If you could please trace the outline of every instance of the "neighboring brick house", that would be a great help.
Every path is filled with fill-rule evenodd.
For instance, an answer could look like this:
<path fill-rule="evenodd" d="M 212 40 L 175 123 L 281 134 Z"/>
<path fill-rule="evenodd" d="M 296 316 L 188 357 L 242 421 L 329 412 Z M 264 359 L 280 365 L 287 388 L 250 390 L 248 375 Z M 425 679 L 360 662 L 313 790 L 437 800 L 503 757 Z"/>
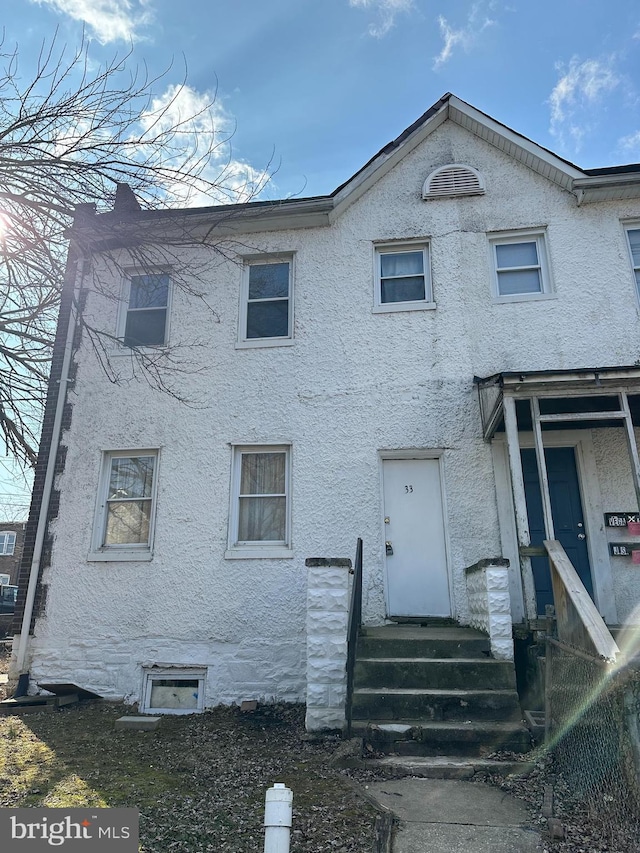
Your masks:
<path fill-rule="evenodd" d="M 20 564 L 22 556 L 26 524 L 22 522 L 0 522 L 0 580 L 4 576 L 8 576 L 6 583 L 13 585 L 17 584 Z"/>
<path fill-rule="evenodd" d="M 162 708 L 164 689 L 178 690 L 184 711 L 251 698 L 313 699 L 320 709 L 310 726 L 340 720 L 346 563 L 322 558 L 352 556 L 357 536 L 364 538 L 364 621 L 378 626 L 390 618 L 452 617 L 462 624 L 481 624 L 488 599 L 499 601 L 496 624 L 507 656 L 512 624 L 532 633 L 552 596 L 541 540 L 560 540 L 607 624 L 640 623 L 640 545 L 636 540 L 640 466 L 634 430 L 640 423 L 640 165 L 581 170 L 450 94 L 445 96 L 330 196 L 190 210 L 140 211 L 126 186 L 119 189 L 114 212 L 98 216 L 87 207 L 77 211 L 17 604 L 29 615 L 16 650 L 18 669 L 29 669 L 33 683 L 72 682 L 106 697 Z M 188 355 L 202 369 L 169 374 L 175 393 L 160 393 L 142 379 L 136 349 L 147 358 Z M 103 351 L 70 324 L 74 294 L 86 320 L 111 336 Z M 159 246 L 156 269 L 136 263 L 136 233 Z M 486 564 L 497 587 L 494 596 L 465 571 Z M 94 240 L 89 264 L 77 244 Z M 173 245 L 173 265 L 160 249 Z"/>

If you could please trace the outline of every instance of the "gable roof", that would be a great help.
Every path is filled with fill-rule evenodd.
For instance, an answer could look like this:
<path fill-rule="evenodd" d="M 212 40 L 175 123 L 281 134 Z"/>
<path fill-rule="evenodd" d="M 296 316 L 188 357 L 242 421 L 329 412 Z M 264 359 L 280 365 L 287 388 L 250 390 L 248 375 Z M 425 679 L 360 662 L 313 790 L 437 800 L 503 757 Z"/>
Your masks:
<path fill-rule="evenodd" d="M 640 164 L 634 164 L 585 170 L 522 135 L 452 94 L 446 93 L 403 132 L 379 151 L 350 178 L 328 195 L 305 198 L 250 202 L 243 204 L 160 210 L 133 210 L 131 204 L 121 206 L 117 197 L 114 211 L 98 216 L 104 223 L 108 217 L 113 225 L 119 221 L 166 224 L 189 221 L 192 227 L 199 216 L 210 226 L 215 223 L 224 230 L 236 231 L 240 222 L 244 231 L 273 230 L 328 225 L 447 120 L 452 121 L 577 197 L 578 204 L 598 201 L 640 198 Z M 89 217 L 83 219 L 83 225 L 90 225 Z M 121 199 L 126 197 L 119 187 Z"/>

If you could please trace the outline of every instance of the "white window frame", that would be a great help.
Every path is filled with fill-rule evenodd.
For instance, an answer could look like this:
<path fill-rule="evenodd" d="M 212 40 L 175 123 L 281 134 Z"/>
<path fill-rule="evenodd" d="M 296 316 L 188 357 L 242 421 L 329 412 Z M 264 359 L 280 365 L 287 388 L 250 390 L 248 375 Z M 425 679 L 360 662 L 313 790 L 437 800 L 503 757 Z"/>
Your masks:
<path fill-rule="evenodd" d="M 147 270 L 131 269 L 126 271 L 121 290 L 120 309 L 118 313 L 117 330 L 116 334 L 119 342 L 119 351 L 125 354 L 129 354 L 135 349 L 143 351 L 154 351 L 165 348 L 169 345 L 171 307 L 172 303 L 173 287 L 170 272 L 165 269 L 157 269 Z M 164 342 L 162 344 L 144 345 L 135 348 L 125 344 L 125 334 L 128 315 L 132 278 L 152 275 L 165 276 L 169 277 L 165 322 Z M 134 311 L 139 309 L 130 309 Z"/>
<path fill-rule="evenodd" d="M 291 541 L 291 470 L 292 448 L 290 443 L 259 444 L 257 445 L 233 444 L 232 451 L 228 548 L 225 553 L 225 559 L 278 558 L 290 558 L 294 556 Z M 285 495 L 286 503 L 285 526 L 285 539 L 273 542 L 263 541 L 242 542 L 238 541 L 241 469 L 242 454 L 247 453 L 276 453 L 285 452 Z"/>
<path fill-rule="evenodd" d="M 0 540 L 2 543 L 0 547 L 0 556 L 13 556 L 15 551 L 16 537 L 16 531 L 0 531 Z"/>
<path fill-rule="evenodd" d="M 257 256 L 252 256 L 244 259 L 240 296 L 239 324 L 238 339 L 235 348 L 247 348 L 289 346 L 293 345 L 294 329 L 294 256 L 290 254 L 278 255 L 265 254 Z M 288 331 L 286 336 L 251 338 L 247 338 L 247 327 L 249 296 L 249 285 L 250 267 L 255 266 L 262 266 L 272 264 L 285 264 L 289 264 L 289 286 L 287 299 L 288 303 Z M 282 297 L 281 302 L 286 298 Z"/>
<path fill-rule="evenodd" d="M 143 681 L 140 708 L 141 713 L 150 714 L 184 715 L 203 712 L 204 708 L 207 667 L 192 667 L 188 668 L 179 666 L 149 666 L 143 668 Z M 150 706 L 153 682 L 157 680 L 198 681 L 198 692 L 197 707 L 193 709 L 161 708 Z"/>
<path fill-rule="evenodd" d="M 492 233 L 488 235 L 492 276 L 492 293 L 494 302 L 514 302 L 547 299 L 555 296 L 551 274 L 547 250 L 546 230 L 542 228 L 535 229 L 519 230 Z M 517 267 L 508 269 L 539 269 L 540 275 L 541 288 L 540 292 L 527 293 L 501 294 L 499 288 L 498 262 L 496 247 L 503 244 L 535 242 L 538 259 L 537 267 Z"/>
<path fill-rule="evenodd" d="M 87 559 L 91 561 L 150 561 L 153 556 L 153 546 L 155 530 L 155 519 L 157 507 L 157 490 L 160 453 L 158 449 L 148 449 L 117 450 L 103 451 L 96 509 L 93 526 L 92 547 Z M 151 456 L 155 459 L 151 495 L 151 506 L 148 542 L 140 544 L 130 543 L 122 545 L 105 545 L 104 541 L 107 519 L 107 497 L 110 480 L 111 468 L 111 461 L 116 458 L 142 457 Z"/>
<path fill-rule="evenodd" d="M 640 301 L 640 283 L 638 279 L 637 273 L 640 273 L 640 260 L 636 263 L 633 257 L 629 235 L 629 231 L 636 231 L 640 232 L 640 221 L 632 221 L 630 222 L 624 223 L 625 237 L 633 278 L 633 282 L 636 294 Z"/>
<path fill-rule="evenodd" d="M 421 238 L 414 240 L 406 240 L 395 242 L 375 243 L 373 247 L 374 279 L 374 302 L 373 313 L 384 313 L 404 311 L 427 310 L 432 310 L 436 307 L 433 297 L 431 270 L 431 249 L 429 240 Z M 423 251 L 423 264 L 425 284 L 425 299 L 400 302 L 382 302 L 382 291 L 381 259 L 383 255 Z"/>

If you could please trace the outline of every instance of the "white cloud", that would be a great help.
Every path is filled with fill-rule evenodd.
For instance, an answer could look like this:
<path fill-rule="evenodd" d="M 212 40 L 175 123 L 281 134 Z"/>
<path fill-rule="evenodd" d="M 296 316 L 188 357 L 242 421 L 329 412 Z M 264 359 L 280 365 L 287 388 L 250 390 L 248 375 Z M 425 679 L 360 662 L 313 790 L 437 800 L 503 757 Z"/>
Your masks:
<path fill-rule="evenodd" d="M 349 6 L 357 8 L 371 9 L 378 12 L 379 22 L 370 24 L 368 31 L 371 36 L 379 38 L 385 36 L 394 25 L 398 14 L 409 12 L 414 6 L 413 0 L 349 0 Z"/>
<path fill-rule="evenodd" d="M 163 150 L 162 157 L 165 164 L 175 158 L 176 163 L 182 162 L 187 155 L 194 166 L 202 164 L 201 181 L 192 186 L 168 179 L 165 185 L 172 202 L 187 206 L 203 206 L 215 203 L 239 203 L 253 199 L 264 187 L 270 178 L 266 169 L 256 169 L 245 161 L 234 157 L 231 146 L 231 139 L 235 130 L 235 122 L 219 101 L 213 101 L 210 93 L 202 93 L 188 86 L 170 85 L 162 95 L 153 99 L 147 111 L 141 115 L 140 124 L 148 137 L 179 128 L 172 145 Z M 217 186 L 212 192 L 212 183 Z"/>
<path fill-rule="evenodd" d="M 457 30 L 452 27 L 444 16 L 439 16 L 438 21 L 443 42 L 443 46 L 440 52 L 434 59 L 433 66 L 435 71 L 450 59 L 456 47 L 460 46 L 466 51 L 470 48 L 477 36 L 487 28 L 495 24 L 495 20 L 489 18 L 485 10 L 486 6 L 482 3 L 475 3 L 471 8 L 465 25 Z M 488 7 L 489 11 L 493 8 L 494 3 L 490 2 Z"/>
<path fill-rule="evenodd" d="M 551 109 L 550 131 L 563 145 L 567 145 L 568 138 L 572 141 L 575 151 L 579 151 L 582 139 L 592 128 L 591 124 L 586 118 L 594 108 L 602 102 L 604 96 L 618 87 L 622 80 L 614 68 L 615 58 L 611 57 L 602 60 L 590 59 L 580 62 L 577 57 L 572 57 L 568 67 L 560 64 L 556 67 L 561 75 L 549 98 Z"/>
<path fill-rule="evenodd" d="M 640 160 L 640 131 L 636 131 L 635 133 L 622 137 L 618 143 L 619 148 L 628 156 L 631 156 L 634 161 Z"/>
<path fill-rule="evenodd" d="M 81 21 L 88 26 L 92 35 L 103 44 L 116 41 L 137 41 L 140 37 L 138 30 L 150 22 L 153 16 L 150 7 L 150 0 L 30 0 L 32 2 L 47 6 L 57 12 L 68 15 L 75 20 Z"/>

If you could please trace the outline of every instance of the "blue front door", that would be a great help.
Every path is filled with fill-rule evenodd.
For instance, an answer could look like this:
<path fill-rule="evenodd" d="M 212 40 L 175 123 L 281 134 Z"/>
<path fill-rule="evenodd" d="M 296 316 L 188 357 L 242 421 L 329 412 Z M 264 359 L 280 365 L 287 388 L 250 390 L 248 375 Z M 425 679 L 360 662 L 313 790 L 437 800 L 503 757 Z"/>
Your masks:
<path fill-rule="evenodd" d="M 593 588 L 574 449 L 573 447 L 545 448 L 545 454 L 555 534 L 555 538 L 560 541 L 589 594 L 593 597 Z M 545 537 L 542 501 L 535 452 L 532 448 L 521 451 L 529 525 L 532 545 L 541 545 Z M 532 557 L 531 561 L 535 585 L 538 614 L 545 615 L 545 605 L 554 603 L 549 565 L 546 557 Z"/>

